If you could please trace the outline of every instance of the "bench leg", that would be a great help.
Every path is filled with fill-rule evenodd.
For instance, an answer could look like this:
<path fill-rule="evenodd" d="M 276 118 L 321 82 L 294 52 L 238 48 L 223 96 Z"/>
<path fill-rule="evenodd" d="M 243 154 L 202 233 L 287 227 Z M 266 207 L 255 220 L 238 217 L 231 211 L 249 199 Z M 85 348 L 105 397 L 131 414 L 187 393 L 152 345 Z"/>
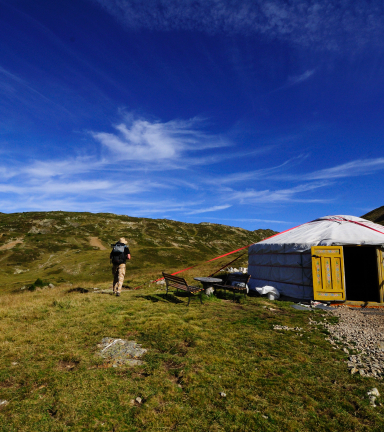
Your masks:
<path fill-rule="evenodd" d="M 166 296 L 168 299 L 168 285 L 166 288 Z"/>
<path fill-rule="evenodd" d="M 191 294 L 189 291 L 188 302 L 187 306 L 189 306 L 191 295 Z"/>

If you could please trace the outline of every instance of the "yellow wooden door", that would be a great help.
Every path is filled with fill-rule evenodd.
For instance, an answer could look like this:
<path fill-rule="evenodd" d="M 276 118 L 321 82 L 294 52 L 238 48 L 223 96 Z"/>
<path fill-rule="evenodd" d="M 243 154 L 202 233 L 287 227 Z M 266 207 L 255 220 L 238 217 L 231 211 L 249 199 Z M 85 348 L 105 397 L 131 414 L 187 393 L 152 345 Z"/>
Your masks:
<path fill-rule="evenodd" d="M 313 281 L 314 299 L 324 301 L 342 301 L 346 300 L 344 279 L 344 267 L 343 250 L 342 246 L 316 246 L 311 248 Z"/>

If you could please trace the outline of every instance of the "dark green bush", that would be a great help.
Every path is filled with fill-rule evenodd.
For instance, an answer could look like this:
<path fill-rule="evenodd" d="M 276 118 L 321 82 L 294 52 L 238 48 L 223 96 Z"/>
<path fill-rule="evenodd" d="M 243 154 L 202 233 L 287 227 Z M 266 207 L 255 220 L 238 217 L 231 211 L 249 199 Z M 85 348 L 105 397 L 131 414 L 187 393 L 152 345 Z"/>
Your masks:
<path fill-rule="evenodd" d="M 34 282 L 34 285 L 37 287 L 43 287 L 45 285 L 43 281 L 39 278 Z"/>

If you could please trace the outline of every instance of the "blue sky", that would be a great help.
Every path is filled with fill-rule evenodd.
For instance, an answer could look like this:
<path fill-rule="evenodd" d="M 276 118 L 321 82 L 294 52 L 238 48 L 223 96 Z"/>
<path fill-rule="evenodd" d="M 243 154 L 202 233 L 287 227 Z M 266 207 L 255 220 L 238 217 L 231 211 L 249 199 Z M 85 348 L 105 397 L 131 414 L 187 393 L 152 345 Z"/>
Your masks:
<path fill-rule="evenodd" d="M 270 227 L 279 231 L 326 214 L 360 215 L 383 204 L 381 187 L 384 176 L 384 7 L 382 1 L 298 1 L 148 0 L 4 1 L 0 2 L 0 212 L 51 210 L 106 212 L 193 222 L 209 221 L 253 229 Z"/>

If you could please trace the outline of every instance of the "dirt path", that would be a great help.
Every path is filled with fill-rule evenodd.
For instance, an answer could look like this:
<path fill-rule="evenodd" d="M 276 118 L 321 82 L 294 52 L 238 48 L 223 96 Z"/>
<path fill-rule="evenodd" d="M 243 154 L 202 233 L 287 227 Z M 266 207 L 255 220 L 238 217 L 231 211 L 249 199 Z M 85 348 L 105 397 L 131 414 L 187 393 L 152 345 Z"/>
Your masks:
<path fill-rule="evenodd" d="M 90 237 L 89 239 L 91 247 L 92 246 L 97 247 L 101 250 L 107 250 L 107 248 L 103 246 L 103 245 L 98 237 Z"/>
<path fill-rule="evenodd" d="M 18 244 L 22 244 L 23 243 L 23 239 L 17 239 L 9 243 L 5 244 L 0 247 L 0 250 L 7 250 L 11 249 Z"/>

